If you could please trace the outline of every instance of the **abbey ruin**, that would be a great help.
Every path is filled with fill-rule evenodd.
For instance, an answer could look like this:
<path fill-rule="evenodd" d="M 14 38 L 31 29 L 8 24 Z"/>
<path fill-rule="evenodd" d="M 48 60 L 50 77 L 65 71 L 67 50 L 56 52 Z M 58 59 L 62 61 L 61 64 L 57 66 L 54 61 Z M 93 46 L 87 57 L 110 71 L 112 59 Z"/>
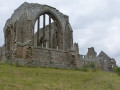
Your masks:
<path fill-rule="evenodd" d="M 73 43 L 73 31 L 71 26 L 69 22 L 69 17 L 60 12 L 55 8 L 47 5 L 43 5 L 34 3 L 30 3 L 24 2 L 19 8 L 15 10 L 10 19 L 7 20 L 4 29 L 4 33 L 5 43 L 2 48 L 1 46 L 0 49 L 0 61 L 3 62 L 7 62 L 18 63 L 21 65 L 26 65 L 43 66 L 47 67 L 66 68 L 79 68 L 89 63 L 94 62 L 96 67 L 106 71 L 111 71 L 113 67 L 117 66 L 116 65 L 116 61 L 112 58 L 111 58 L 106 54 L 105 54 L 102 50 L 98 56 L 93 47 L 88 49 L 88 51 L 87 55 L 83 55 L 79 54 L 79 48 L 77 43 Z"/>

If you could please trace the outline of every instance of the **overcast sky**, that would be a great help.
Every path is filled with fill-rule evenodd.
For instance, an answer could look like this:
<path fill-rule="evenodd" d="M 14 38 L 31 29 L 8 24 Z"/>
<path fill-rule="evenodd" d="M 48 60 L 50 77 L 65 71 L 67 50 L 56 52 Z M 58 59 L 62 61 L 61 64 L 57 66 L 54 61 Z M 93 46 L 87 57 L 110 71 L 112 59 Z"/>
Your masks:
<path fill-rule="evenodd" d="M 102 50 L 108 54 L 111 57 L 115 58 L 117 62 L 117 64 L 120 64 L 120 0 L 26 0 L 26 2 L 33 3 L 46 4 L 52 6 L 56 8 L 61 12 L 69 16 L 70 22 L 73 29 L 74 35 L 74 42 L 78 42 L 79 44 L 80 54 L 86 54 L 87 52 L 87 48 L 90 47 L 94 47 L 97 53 L 98 53 Z M 15 9 L 17 9 L 21 4 L 25 2 L 25 0 L 0 0 L 0 46 L 2 46 L 4 42 L 3 29 L 4 26 L 7 19 L 10 18 Z"/>

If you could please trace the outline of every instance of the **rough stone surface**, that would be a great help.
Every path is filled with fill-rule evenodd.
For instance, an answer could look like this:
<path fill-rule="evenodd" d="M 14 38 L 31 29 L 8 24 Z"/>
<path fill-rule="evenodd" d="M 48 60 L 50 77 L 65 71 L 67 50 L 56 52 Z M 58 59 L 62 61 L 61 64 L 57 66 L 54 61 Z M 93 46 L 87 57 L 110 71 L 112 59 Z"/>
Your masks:
<path fill-rule="evenodd" d="M 98 56 L 96 56 L 97 54 L 94 50 L 94 48 L 92 47 L 90 48 L 88 48 L 88 52 L 87 55 L 80 55 L 80 59 L 82 63 L 81 62 L 81 66 L 83 66 L 87 64 L 92 63 L 92 62 L 95 63 L 96 67 L 97 67 L 103 70 L 108 71 L 112 71 L 113 67 L 116 67 L 116 61 L 112 58 L 109 57 L 105 52 L 101 51 Z"/>
<path fill-rule="evenodd" d="M 109 57 L 105 52 L 101 51 L 99 55 L 98 56 L 98 57 L 102 57 L 103 61 L 107 63 L 107 67 L 108 71 L 111 71 L 113 67 L 117 66 L 116 65 L 116 63 L 115 59 Z"/>
<path fill-rule="evenodd" d="M 87 56 L 95 56 L 96 58 L 97 53 L 95 51 L 93 47 L 89 48 L 88 47 L 88 51 Z"/>
<path fill-rule="evenodd" d="M 0 58 L 1 62 L 4 61 L 21 64 L 22 65 L 26 65 L 43 66 L 47 67 L 66 68 L 79 68 L 83 66 L 92 62 L 94 62 L 96 66 L 106 71 L 108 71 L 112 70 L 110 67 L 109 69 L 110 65 L 112 68 L 117 65 L 116 64 L 115 60 L 110 58 L 104 54 L 106 53 L 101 52 L 98 57 L 96 52 L 95 52 L 93 47 L 88 49 L 88 51 L 87 55 L 81 55 L 79 54 L 79 50 L 78 43 L 73 43 L 73 31 L 71 26 L 69 22 L 69 17 L 60 12 L 55 8 L 45 5 L 43 5 L 35 3 L 30 3 L 24 2 L 19 8 L 15 10 L 10 19 L 7 20 L 4 29 L 5 45 L 2 47 L 0 47 Z"/>
<path fill-rule="evenodd" d="M 68 16 L 60 12 L 55 8 L 45 5 L 35 4 L 31 3 L 31 4 L 24 2 L 19 8 L 15 10 L 10 19 L 8 19 L 6 23 L 4 28 L 5 42 L 5 52 L 6 60 L 14 63 L 18 62 L 23 65 L 36 65 L 41 66 L 54 67 L 67 68 L 71 65 L 71 67 L 78 67 L 76 66 L 71 64 L 71 63 L 74 58 L 74 63 L 77 57 L 76 56 L 76 48 L 73 47 L 73 37 L 72 33 L 73 33 L 69 20 Z M 46 25 L 46 19 L 47 21 L 46 14 L 49 18 L 48 21 L 48 25 Z M 37 32 L 35 32 L 35 28 L 37 28 Z M 35 25 L 37 22 L 37 27 L 35 27 Z M 41 20 L 41 17 L 43 17 L 43 20 Z M 41 25 L 43 26 L 41 29 Z M 73 55 L 70 53 L 74 53 Z M 40 23 L 43 22 L 42 24 Z M 53 19 L 53 23 L 52 21 Z"/>

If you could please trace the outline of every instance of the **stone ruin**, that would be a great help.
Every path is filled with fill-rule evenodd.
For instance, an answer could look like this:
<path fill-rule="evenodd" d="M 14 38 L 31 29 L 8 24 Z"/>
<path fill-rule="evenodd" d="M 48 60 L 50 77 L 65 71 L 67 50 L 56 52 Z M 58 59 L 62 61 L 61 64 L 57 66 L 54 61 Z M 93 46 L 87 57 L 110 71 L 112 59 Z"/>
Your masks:
<path fill-rule="evenodd" d="M 80 55 L 79 52 L 79 48 L 77 43 L 73 43 L 73 31 L 71 26 L 69 22 L 69 17 L 60 12 L 55 8 L 47 5 L 43 5 L 35 3 L 30 3 L 24 2 L 19 8 L 15 10 L 10 19 L 8 19 L 6 23 L 4 28 L 4 32 L 5 44 L 0 49 L 0 58 L 1 62 L 8 62 L 17 63 L 21 65 L 25 65 L 42 66 L 46 67 L 67 68 L 79 68 L 90 62 L 94 62 L 97 68 L 98 67 L 102 69 L 102 70 L 109 71 L 112 69 L 110 67 L 114 68 L 113 67 L 117 65 L 116 64 L 115 60 L 110 58 L 103 52 L 101 52 L 97 57 L 96 55 L 96 51 L 95 53 L 94 48 L 89 48 L 88 51 L 87 55 Z"/>
<path fill-rule="evenodd" d="M 115 59 L 109 57 L 105 52 L 101 51 L 97 57 L 97 54 L 92 46 L 91 48 L 90 48 L 88 48 L 88 52 L 87 55 L 80 55 L 80 59 L 81 65 L 79 66 L 83 66 L 91 63 L 91 62 L 95 63 L 95 66 L 100 69 L 103 70 L 108 71 L 112 71 L 114 66 L 115 68 L 117 66 L 116 63 Z"/>

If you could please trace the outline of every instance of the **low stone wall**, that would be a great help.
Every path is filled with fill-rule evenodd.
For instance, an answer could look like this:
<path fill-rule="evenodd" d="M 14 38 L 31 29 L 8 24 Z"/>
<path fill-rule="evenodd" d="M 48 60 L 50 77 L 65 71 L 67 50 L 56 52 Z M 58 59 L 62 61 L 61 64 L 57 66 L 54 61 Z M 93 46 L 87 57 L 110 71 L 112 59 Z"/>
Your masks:
<path fill-rule="evenodd" d="M 63 68 L 69 68 L 70 62 L 72 61 L 71 56 L 69 52 L 66 52 L 58 50 L 42 48 L 43 47 L 40 48 L 36 47 L 38 48 L 33 48 L 32 51 L 32 56 L 26 59 L 27 60 L 23 59 L 25 60 L 21 59 L 16 59 L 14 63 L 17 63 L 21 65 L 28 65 L 39 66 L 48 67 Z"/>
<path fill-rule="evenodd" d="M 102 70 L 108 71 L 107 66 L 107 62 L 104 61 L 102 57 L 89 56 L 85 55 L 80 55 L 80 59 L 81 63 L 80 62 L 81 66 L 83 66 L 89 64 L 92 62 L 94 63 L 96 67 Z"/>
<path fill-rule="evenodd" d="M 70 62 L 69 56 L 69 52 L 65 52 L 58 50 L 52 50 L 46 49 L 34 48 L 33 53 L 33 58 L 37 60 L 38 61 L 37 65 L 38 64 L 41 66 L 56 67 L 64 68 L 68 67 L 68 66 Z"/>

